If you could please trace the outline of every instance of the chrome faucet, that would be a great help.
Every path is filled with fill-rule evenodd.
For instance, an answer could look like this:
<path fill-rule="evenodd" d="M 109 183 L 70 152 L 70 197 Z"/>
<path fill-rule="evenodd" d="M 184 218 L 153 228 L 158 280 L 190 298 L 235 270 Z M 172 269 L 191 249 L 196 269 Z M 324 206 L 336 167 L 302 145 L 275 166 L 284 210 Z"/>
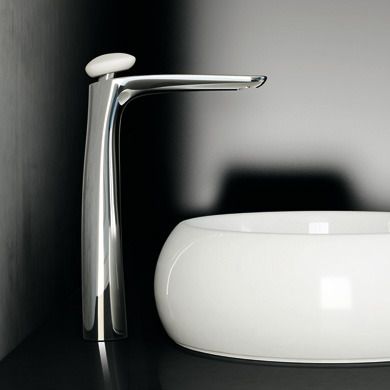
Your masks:
<path fill-rule="evenodd" d="M 135 58 L 129 54 L 114 53 L 100 56 L 92 60 L 86 67 L 87 74 L 92 77 L 99 77 L 98 81 L 91 84 L 89 90 L 88 120 L 84 164 L 82 211 L 82 292 L 83 314 L 83 333 L 85 339 L 99 341 L 120 339 L 127 336 L 127 331 L 122 254 L 120 216 L 118 200 L 119 184 L 118 169 L 120 163 L 118 149 L 121 113 L 128 102 L 135 98 L 144 95 L 172 91 L 238 90 L 243 88 L 260 87 L 266 80 L 265 76 L 182 75 L 155 75 L 114 78 L 114 72 L 128 70 L 135 62 Z"/>

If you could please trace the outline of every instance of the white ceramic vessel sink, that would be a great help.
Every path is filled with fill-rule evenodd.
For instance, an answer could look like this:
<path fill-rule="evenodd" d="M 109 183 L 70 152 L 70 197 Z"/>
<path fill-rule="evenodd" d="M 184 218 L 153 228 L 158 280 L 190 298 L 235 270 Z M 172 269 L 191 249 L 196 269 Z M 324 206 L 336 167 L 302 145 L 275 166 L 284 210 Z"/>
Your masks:
<path fill-rule="evenodd" d="M 211 354 L 257 360 L 320 363 L 348 363 L 390 361 L 390 212 L 337 212 L 277 212 L 222 215 L 203 217 L 183 221 L 172 232 L 161 251 L 155 275 L 155 294 L 158 311 L 165 329 L 173 340 L 184 347 Z"/>

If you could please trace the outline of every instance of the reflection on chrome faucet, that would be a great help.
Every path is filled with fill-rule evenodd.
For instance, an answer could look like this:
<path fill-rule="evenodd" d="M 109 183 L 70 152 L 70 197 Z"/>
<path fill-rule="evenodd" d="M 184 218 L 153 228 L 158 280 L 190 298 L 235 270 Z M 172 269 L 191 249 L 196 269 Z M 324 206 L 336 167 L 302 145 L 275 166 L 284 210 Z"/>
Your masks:
<path fill-rule="evenodd" d="M 119 339 L 127 336 L 127 325 L 126 321 L 120 219 L 118 196 L 119 179 L 118 174 L 119 164 L 118 151 L 120 120 L 123 109 L 128 102 L 137 97 L 150 94 L 172 91 L 184 91 L 237 90 L 261 86 L 266 80 L 266 76 L 186 75 L 155 75 L 114 78 L 114 72 L 128 69 L 136 62 L 133 56 L 118 53 L 100 56 L 91 61 L 85 69 L 90 77 L 99 77 L 99 81 L 90 84 L 87 135 L 84 166 L 82 215 L 82 286 L 84 339 L 101 341 Z"/>

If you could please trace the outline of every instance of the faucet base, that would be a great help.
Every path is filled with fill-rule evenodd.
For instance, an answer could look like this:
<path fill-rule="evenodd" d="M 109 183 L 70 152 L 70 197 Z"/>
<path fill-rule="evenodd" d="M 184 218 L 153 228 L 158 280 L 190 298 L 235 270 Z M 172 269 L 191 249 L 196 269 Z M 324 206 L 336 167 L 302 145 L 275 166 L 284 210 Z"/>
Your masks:
<path fill-rule="evenodd" d="M 109 287 L 105 289 L 103 296 L 96 297 L 95 304 L 95 311 L 93 317 L 95 320 L 91 327 L 88 327 L 84 320 L 83 329 L 83 339 L 91 341 L 113 341 L 127 338 L 127 327 L 125 311 L 118 317 L 118 312 L 112 309 L 111 305 L 113 302 L 110 296 L 110 289 Z M 120 307 L 125 308 L 124 303 Z M 116 316 L 112 316 L 113 312 Z"/>

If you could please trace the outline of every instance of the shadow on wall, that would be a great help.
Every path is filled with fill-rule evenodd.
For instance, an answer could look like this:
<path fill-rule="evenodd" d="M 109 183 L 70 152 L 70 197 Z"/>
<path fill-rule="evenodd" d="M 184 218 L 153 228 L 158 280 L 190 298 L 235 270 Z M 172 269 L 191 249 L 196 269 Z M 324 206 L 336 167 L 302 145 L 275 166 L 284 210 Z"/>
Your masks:
<path fill-rule="evenodd" d="M 316 171 L 312 170 L 293 171 L 289 170 L 268 172 L 263 170 L 258 171 L 250 170 L 233 170 L 225 177 L 222 194 L 214 213 L 233 213 L 240 212 L 306 210 L 354 210 L 359 207 L 345 178 L 335 172 L 327 171 Z"/>

